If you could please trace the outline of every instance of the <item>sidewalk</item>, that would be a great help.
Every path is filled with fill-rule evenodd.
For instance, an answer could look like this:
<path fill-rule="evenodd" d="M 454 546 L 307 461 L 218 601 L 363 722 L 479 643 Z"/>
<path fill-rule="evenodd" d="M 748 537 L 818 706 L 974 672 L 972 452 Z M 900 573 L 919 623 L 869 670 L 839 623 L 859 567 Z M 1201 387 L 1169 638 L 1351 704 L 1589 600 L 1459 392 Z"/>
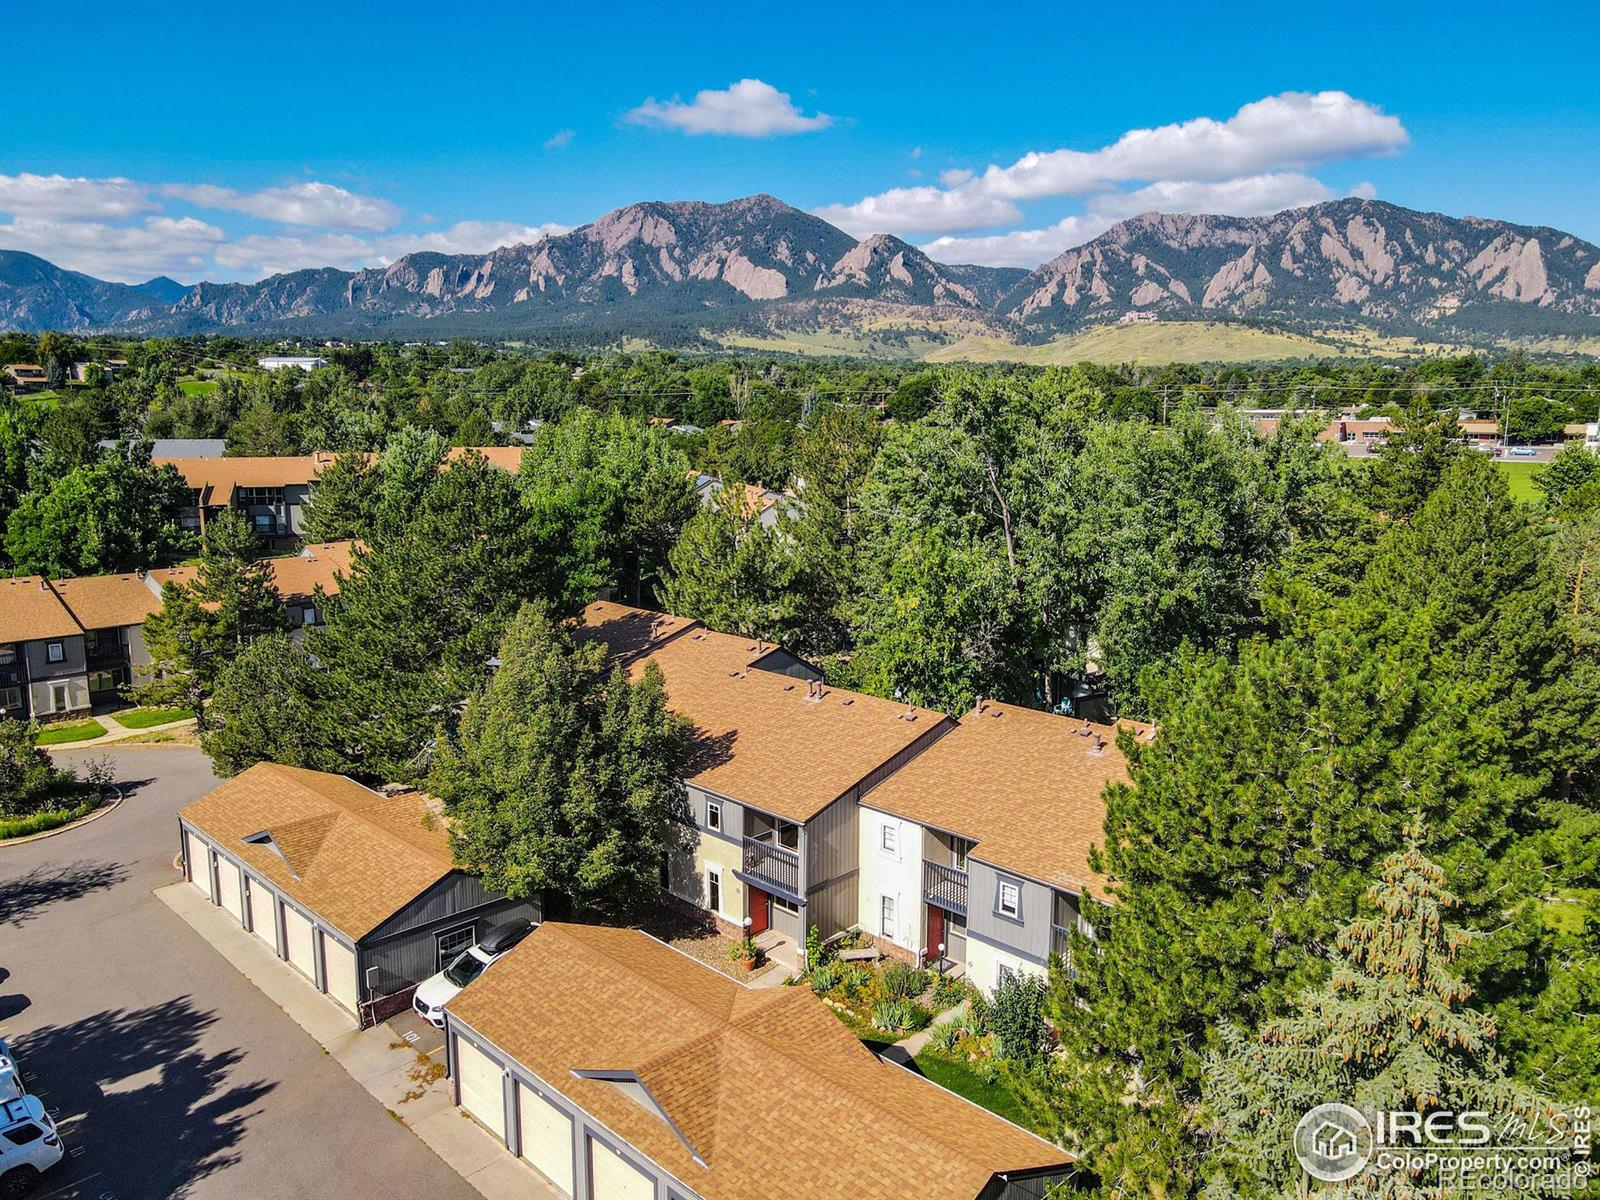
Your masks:
<path fill-rule="evenodd" d="M 158 888 L 154 894 L 323 1047 L 325 1051 L 391 1113 L 488 1200 L 564 1200 L 540 1175 L 512 1156 L 500 1141 L 454 1106 L 450 1082 L 444 1075 L 444 1047 L 428 1055 L 416 1050 L 385 1022 L 364 1031 L 353 1028 L 353 1018 L 262 943 L 185 881 Z"/>
<path fill-rule="evenodd" d="M 193 717 L 141 728 L 132 728 L 120 724 L 112 713 L 94 714 L 92 718 L 108 730 L 104 735 L 89 739 L 66 743 L 53 744 L 43 748 L 52 751 L 91 748 L 149 734 L 192 727 L 196 723 Z"/>

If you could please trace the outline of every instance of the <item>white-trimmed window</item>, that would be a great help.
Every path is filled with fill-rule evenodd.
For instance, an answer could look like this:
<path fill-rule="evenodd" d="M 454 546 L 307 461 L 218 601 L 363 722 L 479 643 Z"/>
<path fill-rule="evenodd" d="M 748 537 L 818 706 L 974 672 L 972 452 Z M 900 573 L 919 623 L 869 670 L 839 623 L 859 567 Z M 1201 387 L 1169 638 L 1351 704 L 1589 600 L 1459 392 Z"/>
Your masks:
<path fill-rule="evenodd" d="M 11 686 L 0 688 L 0 708 L 9 714 L 22 707 L 22 691 L 20 687 Z"/>
<path fill-rule="evenodd" d="M 722 914 L 722 881 L 721 868 L 714 866 L 707 866 L 707 886 L 708 906 L 712 912 Z"/>
<path fill-rule="evenodd" d="M 899 830 L 898 823 L 887 820 L 881 825 L 881 848 L 886 853 L 898 856 L 899 850 L 898 834 Z"/>
<path fill-rule="evenodd" d="M 46 651 L 46 660 L 51 663 L 59 663 L 64 661 L 64 646 L 62 642 L 58 641 L 47 642 Z"/>
<path fill-rule="evenodd" d="M 1005 964 L 1001 963 L 997 964 L 996 977 L 996 986 L 997 988 L 1004 984 L 1007 980 L 1012 978 L 1016 975 L 1012 968 Z"/>
<path fill-rule="evenodd" d="M 722 807 L 719 801 L 707 800 L 707 814 L 706 823 L 708 829 L 715 831 L 722 831 Z"/>
<path fill-rule="evenodd" d="M 8 665 L 14 663 L 16 659 L 16 645 L 11 643 L 0 645 L 0 665 Z"/>
<path fill-rule="evenodd" d="M 1015 919 L 1020 919 L 1020 888 L 1018 884 L 1011 881 L 1001 880 L 998 884 L 996 906 L 997 912 L 1001 915 Z"/>
<path fill-rule="evenodd" d="M 893 896 L 885 895 L 880 898 L 880 932 L 882 936 L 892 938 L 896 937 L 896 902 Z"/>

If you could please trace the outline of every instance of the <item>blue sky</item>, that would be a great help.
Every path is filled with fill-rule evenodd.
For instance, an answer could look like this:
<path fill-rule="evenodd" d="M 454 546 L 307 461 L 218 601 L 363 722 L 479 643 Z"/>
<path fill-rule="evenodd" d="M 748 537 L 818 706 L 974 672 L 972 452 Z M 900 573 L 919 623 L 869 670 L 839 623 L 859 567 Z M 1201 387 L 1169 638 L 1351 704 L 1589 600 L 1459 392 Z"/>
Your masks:
<path fill-rule="evenodd" d="M 1600 73 L 1593 64 L 1600 5 L 1345 5 L 1286 15 L 1285 5 L 723 5 L 476 5 L 452 15 L 435 4 L 288 2 L 272 5 L 21 4 L 8 18 L 11 46 L 57 49 L 9 55 L 0 136 L 0 243 L 108 278 L 248 279 L 298 266 L 380 264 L 416 247 L 473 252 L 582 223 L 629 201 L 773 194 L 862 234 L 891 231 L 945 259 L 1034 265 L 1140 208 L 1255 213 L 1355 192 L 1413 207 L 1551 225 L 1600 242 Z"/>

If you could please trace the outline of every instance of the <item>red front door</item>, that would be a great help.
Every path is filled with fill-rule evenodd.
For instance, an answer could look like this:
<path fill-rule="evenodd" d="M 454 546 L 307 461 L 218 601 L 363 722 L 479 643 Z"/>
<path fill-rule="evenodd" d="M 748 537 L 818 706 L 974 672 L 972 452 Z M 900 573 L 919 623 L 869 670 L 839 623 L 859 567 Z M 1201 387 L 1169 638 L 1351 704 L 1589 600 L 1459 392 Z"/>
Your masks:
<path fill-rule="evenodd" d="M 928 904 L 927 942 L 927 958 L 931 961 L 935 961 L 942 957 L 939 947 L 945 942 L 945 914 L 943 909 L 935 905 Z"/>
<path fill-rule="evenodd" d="M 770 897 L 763 891 L 752 886 L 749 890 L 750 916 L 751 922 L 748 933 L 753 937 L 766 931 L 770 922 Z"/>

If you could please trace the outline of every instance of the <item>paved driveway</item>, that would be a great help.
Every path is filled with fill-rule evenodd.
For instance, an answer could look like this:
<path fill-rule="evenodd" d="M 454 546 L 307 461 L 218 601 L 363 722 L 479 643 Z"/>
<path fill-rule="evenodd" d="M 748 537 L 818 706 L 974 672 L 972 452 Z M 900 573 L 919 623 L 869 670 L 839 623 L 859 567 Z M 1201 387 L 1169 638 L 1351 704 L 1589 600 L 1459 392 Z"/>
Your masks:
<path fill-rule="evenodd" d="M 27 845 L 0 849 L 0 1036 L 14 1043 L 33 1087 L 57 1113 L 68 1147 L 80 1152 L 46 1176 L 38 1195 L 57 1200 L 123 1200 L 183 1197 L 198 1200 L 301 1200 L 331 1196 L 469 1200 L 478 1195 L 378 1103 L 295 1024 L 151 893 L 176 879 L 177 810 L 215 784 L 206 758 L 195 749 L 107 747 L 129 796 L 119 809 L 87 826 Z M 65 763 L 87 756 L 60 754 Z"/>

